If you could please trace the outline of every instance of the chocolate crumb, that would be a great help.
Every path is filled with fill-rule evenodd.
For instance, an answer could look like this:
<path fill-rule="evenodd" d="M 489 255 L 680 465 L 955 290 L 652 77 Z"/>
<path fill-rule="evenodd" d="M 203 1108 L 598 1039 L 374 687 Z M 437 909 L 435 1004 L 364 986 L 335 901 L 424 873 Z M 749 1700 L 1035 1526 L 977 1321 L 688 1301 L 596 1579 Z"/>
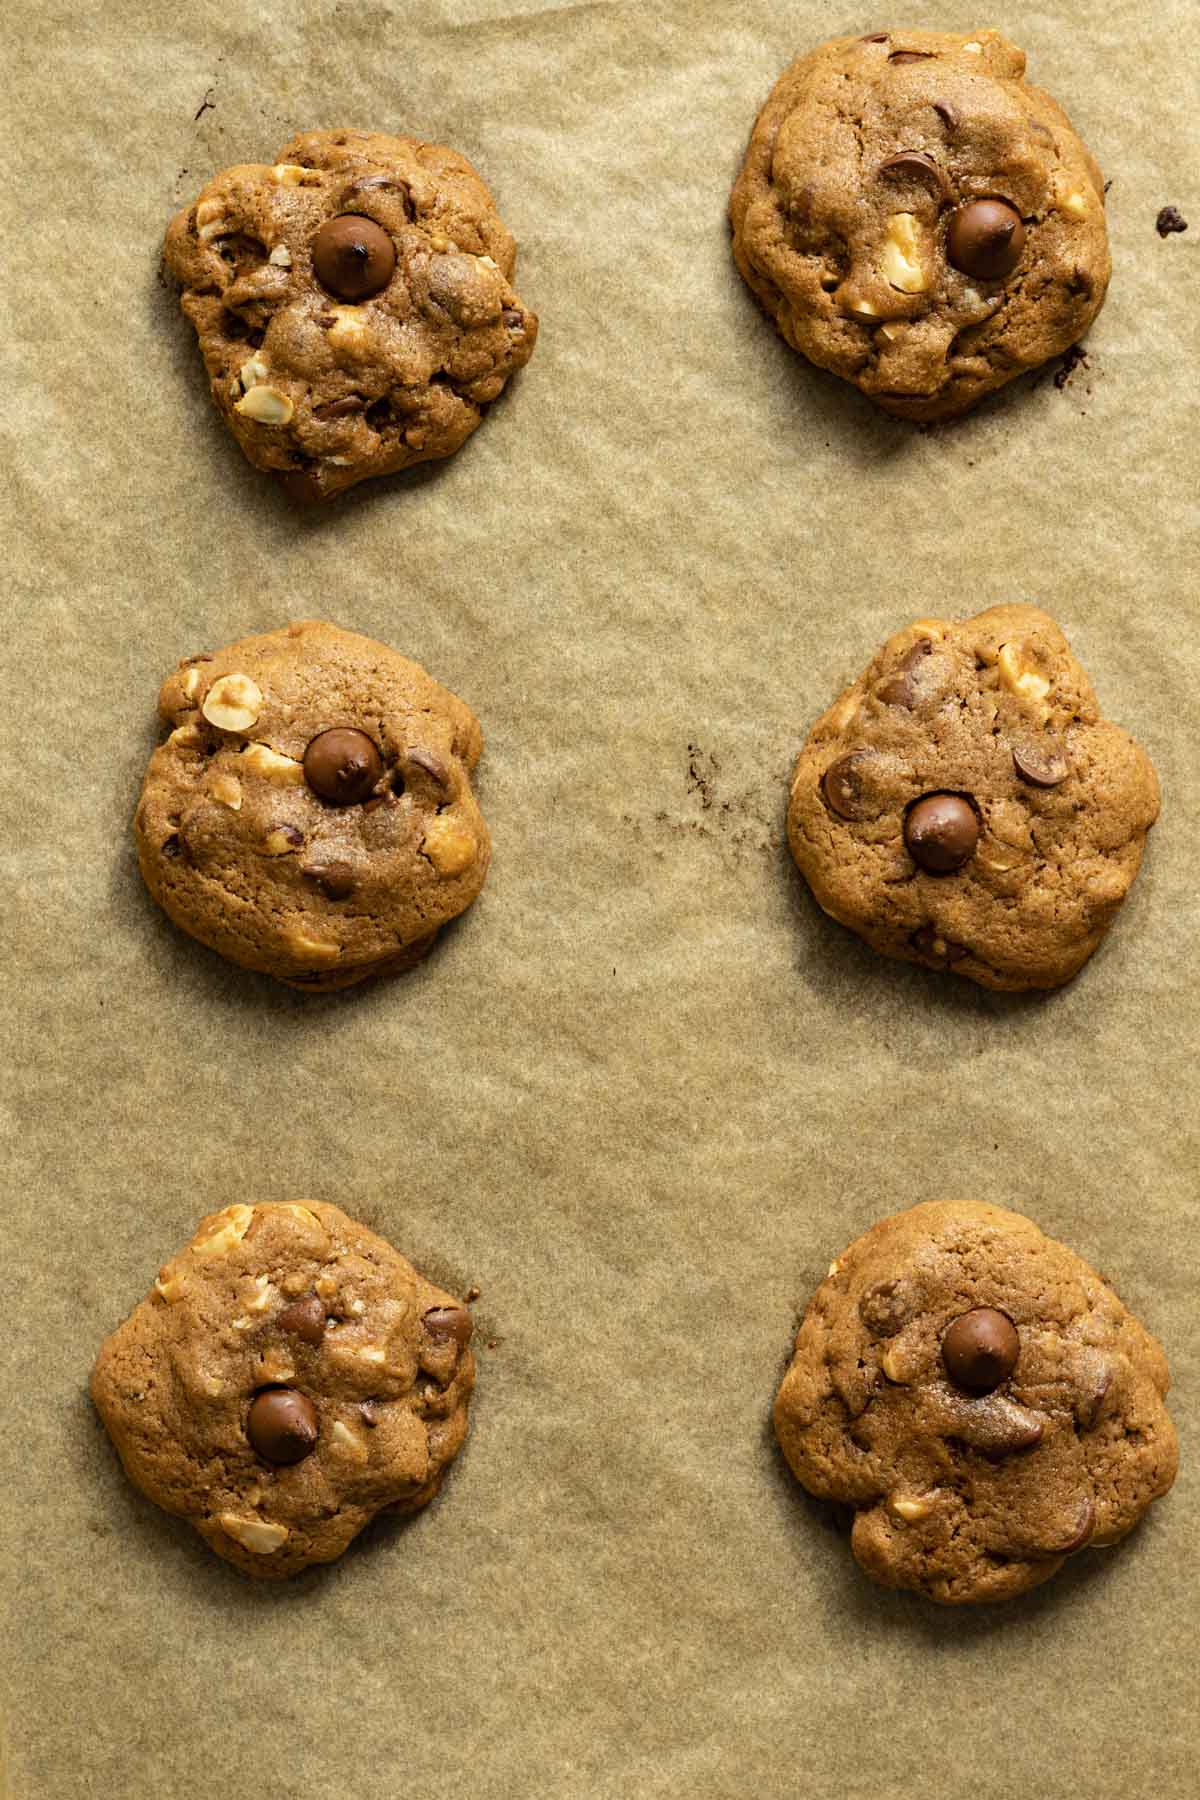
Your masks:
<path fill-rule="evenodd" d="M 1188 228 L 1188 224 L 1175 206 L 1166 206 L 1159 210 L 1156 220 L 1156 229 L 1161 239 L 1173 234 L 1185 232 Z"/>
<path fill-rule="evenodd" d="M 1079 344 L 1071 346 L 1062 357 L 1054 377 L 1054 386 L 1060 391 L 1064 389 L 1079 366 L 1088 367 L 1088 357 Z"/>

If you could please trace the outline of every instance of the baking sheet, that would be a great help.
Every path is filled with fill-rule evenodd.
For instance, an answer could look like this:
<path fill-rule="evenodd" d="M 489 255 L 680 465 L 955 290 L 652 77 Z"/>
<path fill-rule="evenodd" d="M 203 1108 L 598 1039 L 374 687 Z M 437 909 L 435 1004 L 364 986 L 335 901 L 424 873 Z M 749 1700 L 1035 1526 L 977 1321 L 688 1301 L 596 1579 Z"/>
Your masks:
<path fill-rule="evenodd" d="M 757 107 L 794 52 L 880 16 L 814 4 L 394 2 L 47 0 L 8 13 L 5 365 L 4 984 L 7 1322 L 0 1458 L 7 1731 L 14 1800 L 127 1796 L 616 1796 L 1177 1796 L 1192 1791 L 1197 1746 L 1196 949 L 1196 277 L 1200 204 L 1189 6 L 924 6 L 922 25 L 1003 28 L 1076 120 L 1108 174 L 1116 278 L 1082 365 L 1064 385 L 1021 383 L 951 430 L 914 431 L 793 357 L 758 313 L 729 260 L 723 206 Z M 1184 1458 L 1178 1486 L 1118 1555 L 1081 1555 L 1051 1585 L 1004 1609 L 953 1613 L 871 1587 L 773 1451 L 767 1413 L 797 1316 L 832 1255 L 877 1216 L 919 1199 L 959 1193 L 1017 1206 L 1094 1261 L 1169 1348 Z M 1166 803 L 1142 875 L 1110 940 L 1072 987 L 1050 998 L 1005 998 L 880 961 L 814 909 L 782 845 L 786 774 L 811 721 L 889 632 L 919 614 L 961 614 L 1020 597 L 1056 613 L 1113 715 L 1144 740 L 1161 771 Z M 307 1195 L 347 1207 L 450 1287 L 476 1286 L 480 1375 L 469 1445 L 435 1505 L 282 1590 L 249 1585 L 128 1488 L 84 1392 L 93 1351 L 205 1211 L 233 1201 Z M 165 924 L 141 889 L 128 832 L 162 676 L 180 656 L 315 612 L 392 642 L 473 703 L 488 734 L 480 788 L 497 855 L 481 902 L 404 981 L 316 1000 L 233 970 Z M 346 122 L 451 142 L 482 169 L 521 245 L 517 290 L 543 317 L 535 360 L 456 460 L 301 513 L 245 465 L 211 410 L 192 336 L 155 272 L 165 222 L 219 167 L 270 157 L 296 128 Z M 1169 202 L 1194 218 L 1191 234 L 1159 240 L 1153 218 Z"/>

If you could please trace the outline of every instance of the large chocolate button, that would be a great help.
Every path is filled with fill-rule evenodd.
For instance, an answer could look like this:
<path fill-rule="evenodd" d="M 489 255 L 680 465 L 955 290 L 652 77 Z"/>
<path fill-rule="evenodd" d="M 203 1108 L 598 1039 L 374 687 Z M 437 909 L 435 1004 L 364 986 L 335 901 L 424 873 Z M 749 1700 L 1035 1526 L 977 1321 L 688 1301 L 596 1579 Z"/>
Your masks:
<path fill-rule="evenodd" d="M 1020 1346 L 1016 1329 L 1007 1315 L 992 1308 L 976 1308 L 959 1316 L 949 1325 L 942 1338 L 942 1359 L 948 1375 L 957 1386 L 973 1393 L 990 1393 L 1011 1374 L 1017 1362 Z"/>
<path fill-rule="evenodd" d="M 965 797 L 952 793 L 936 793 L 922 797 L 909 809 L 904 828 L 905 843 L 914 861 L 927 872 L 938 874 L 952 873 L 962 867 L 974 853 L 979 839 L 979 821 L 974 809 Z"/>
<path fill-rule="evenodd" d="M 947 255 L 952 265 L 973 279 L 992 281 L 1004 278 L 1016 268 L 1021 259 L 1025 242 L 1025 229 L 1020 216 L 1013 207 L 998 199 L 981 199 L 964 204 L 951 216 L 947 230 Z"/>
<path fill-rule="evenodd" d="M 316 232 L 311 245 L 314 272 L 324 288 L 338 298 L 353 302 L 361 301 L 382 290 L 391 279 L 396 263 L 395 247 L 388 233 L 372 220 L 352 214 L 344 214 L 327 221 Z"/>
<path fill-rule="evenodd" d="M 318 1418 L 315 1407 L 306 1396 L 291 1388 L 276 1386 L 261 1390 L 252 1402 L 247 1419 L 247 1434 L 254 1449 L 264 1461 L 282 1466 L 298 1463 L 312 1453 L 316 1446 L 318 1434 Z"/>
<path fill-rule="evenodd" d="M 308 744 L 303 761 L 304 774 L 309 787 L 320 797 L 333 805 L 344 806 L 359 803 L 369 796 L 382 772 L 382 759 L 374 741 L 365 733 L 353 728 L 332 728 L 319 734 Z"/>

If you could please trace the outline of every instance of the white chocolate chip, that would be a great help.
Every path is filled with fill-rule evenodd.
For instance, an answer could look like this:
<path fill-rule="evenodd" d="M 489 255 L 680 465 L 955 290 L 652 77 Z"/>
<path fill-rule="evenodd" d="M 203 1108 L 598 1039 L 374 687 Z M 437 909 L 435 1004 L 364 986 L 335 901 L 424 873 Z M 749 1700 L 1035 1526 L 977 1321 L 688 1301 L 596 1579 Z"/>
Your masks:
<path fill-rule="evenodd" d="M 192 1238 L 191 1248 L 196 1256 L 202 1258 L 213 1258 L 225 1254 L 239 1243 L 245 1235 L 253 1218 L 253 1207 L 239 1203 L 228 1207 L 214 1217 L 206 1235 Z"/>
<path fill-rule="evenodd" d="M 883 1354 L 881 1358 L 881 1368 L 887 1379 L 897 1384 L 904 1384 L 907 1378 L 902 1361 L 896 1347 L 892 1344 Z"/>
<path fill-rule="evenodd" d="M 488 255 L 482 255 L 477 258 L 478 263 L 482 266 L 494 271 L 498 272 L 498 266 L 494 260 Z"/>
<path fill-rule="evenodd" d="M 209 689 L 201 708 L 204 718 L 220 729 L 240 733 L 249 729 L 257 720 L 263 704 L 263 693 L 252 679 L 242 673 L 232 673 L 218 679 Z"/>
<path fill-rule="evenodd" d="M 893 343 L 899 340 L 901 333 L 897 326 L 890 324 L 884 324 L 879 329 L 878 336 L 887 343 Z"/>
<path fill-rule="evenodd" d="M 259 1519 L 244 1519 L 226 1511 L 219 1516 L 218 1523 L 222 1531 L 245 1549 L 257 1554 L 270 1554 L 280 1549 L 289 1537 L 289 1530 L 284 1526 Z"/>
<path fill-rule="evenodd" d="M 323 1231 L 322 1227 L 318 1218 L 309 1208 L 299 1203 L 286 1202 L 276 1204 L 271 1210 L 284 1213 L 304 1224 L 314 1226 Z"/>
<path fill-rule="evenodd" d="M 383 1365 L 386 1360 L 386 1352 L 384 1348 L 374 1345 L 369 1345 L 360 1349 L 357 1353 L 360 1360 L 376 1365 Z"/>
<path fill-rule="evenodd" d="M 304 785 L 303 763 L 277 753 L 264 743 L 250 743 L 242 752 L 242 767 L 280 787 Z"/>
<path fill-rule="evenodd" d="M 832 1279 L 839 1273 L 841 1265 L 839 1261 L 836 1259 L 830 1263 L 827 1273 L 827 1278 Z"/>
<path fill-rule="evenodd" d="M 903 293 L 916 294 L 926 291 L 930 281 L 921 261 L 917 216 L 911 213 L 898 212 L 889 219 L 880 265 L 883 276 L 892 287 Z"/>
<path fill-rule="evenodd" d="M 352 458 L 340 455 L 332 455 L 326 459 L 331 465 L 345 467 L 351 466 Z"/>
<path fill-rule="evenodd" d="M 852 688 L 846 692 L 835 704 L 829 715 L 829 724 L 833 731 L 838 732 L 843 731 L 859 711 L 860 695 Z"/>
<path fill-rule="evenodd" d="M 436 815 L 427 827 L 421 849 L 440 875 L 449 877 L 461 874 L 474 862 L 478 846 L 474 835 L 447 814 Z"/>
<path fill-rule="evenodd" d="M 338 945 L 316 939 L 310 936 L 300 927 L 292 926 L 283 933 L 289 951 L 296 956 L 312 962 L 331 963 L 337 961 L 341 951 Z"/>
<path fill-rule="evenodd" d="M 268 364 L 259 356 L 252 356 L 240 367 L 238 379 L 244 391 L 248 391 L 254 387 L 266 381 L 269 371 Z"/>
<path fill-rule="evenodd" d="M 209 778 L 208 791 L 213 799 L 235 811 L 240 810 L 242 803 L 242 790 L 240 784 L 233 776 L 218 772 Z"/>
<path fill-rule="evenodd" d="M 879 317 L 878 310 L 868 299 L 859 296 L 851 295 L 845 295 L 839 303 L 840 309 L 849 316 L 856 319 L 869 322 Z"/>
<path fill-rule="evenodd" d="M 279 244 L 272 249 L 268 258 L 269 263 L 275 266 L 287 268 L 292 266 L 292 259 L 288 247 L 284 244 Z"/>
<path fill-rule="evenodd" d="M 176 728 L 170 733 L 167 742 L 178 749 L 183 750 L 198 748 L 202 741 L 200 731 L 194 723 L 189 723 Z"/>
<path fill-rule="evenodd" d="M 164 1280 L 164 1274 L 160 1273 L 154 1284 L 155 1290 L 165 1303 L 172 1304 L 179 1302 L 185 1294 L 187 1285 L 185 1279 L 179 1275 L 167 1275 Z"/>
<path fill-rule="evenodd" d="M 893 1495 L 888 1503 L 892 1512 L 906 1522 L 916 1522 L 928 1516 L 933 1510 L 933 1500 L 930 1496 L 912 1497 Z"/>
<path fill-rule="evenodd" d="M 964 52 L 972 54 L 982 54 L 983 46 L 981 42 L 975 41 L 965 42 L 962 47 Z"/>
<path fill-rule="evenodd" d="M 235 410 L 257 423 L 276 427 L 285 425 L 292 419 L 294 408 L 291 399 L 279 390 L 270 386 L 256 385 L 235 405 Z"/>
<path fill-rule="evenodd" d="M 333 1424 L 330 1434 L 331 1441 L 356 1461 L 365 1463 L 369 1458 L 369 1453 L 362 1439 L 352 1432 L 340 1419 Z"/>
<path fill-rule="evenodd" d="M 1015 644 L 1007 643 L 999 649 L 998 662 L 1002 682 L 1009 690 L 1020 697 L 1037 702 L 1045 699 L 1050 691 L 1050 681 L 1025 664 L 1021 651 Z"/>
<path fill-rule="evenodd" d="M 271 172 L 274 179 L 279 185 L 296 186 L 321 185 L 322 175 L 320 171 L 293 164 L 279 164 L 273 166 Z"/>
<path fill-rule="evenodd" d="M 354 1316 L 359 1317 L 365 1314 L 366 1309 L 365 1302 L 360 1298 L 354 1298 L 347 1307 L 347 1311 Z"/>
<path fill-rule="evenodd" d="M 185 674 L 182 685 L 185 698 L 190 701 L 194 699 L 201 683 L 202 678 L 198 668 L 192 666 Z"/>
<path fill-rule="evenodd" d="M 1076 190 L 1067 194 L 1061 203 L 1062 210 L 1077 216 L 1085 216 L 1089 210 L 1086 198 L 1082 192 Z"/>

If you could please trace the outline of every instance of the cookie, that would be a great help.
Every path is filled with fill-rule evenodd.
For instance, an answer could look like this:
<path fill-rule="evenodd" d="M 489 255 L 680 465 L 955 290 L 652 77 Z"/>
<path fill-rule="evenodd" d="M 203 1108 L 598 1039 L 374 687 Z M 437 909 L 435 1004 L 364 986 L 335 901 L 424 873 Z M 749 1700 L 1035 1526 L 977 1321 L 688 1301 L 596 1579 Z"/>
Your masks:
<path fill-rule="evenodd" d="M 1024 81 L 1025 54 L 993 30 L 965 36 L 905 30 L 832 40 L 792 64 L 780 77 L 758 119 L 731 200 L 734 256 L 741 273 L 790 345 L 814 363 L 853 383 L 889 413 L 921 422 L 962 414 L 990 392 L 1065 350 L 1085 333 L 1103 304 L 1111 270 L 1101 172 L 1055 100 Z"/>
<path fill-rule="evenodd" d="M 538 321 L 511 288 L 517 251 L 485 184 L 466 158 L 443 146 L 378 133 L 342 130 L 303 132 L 282 148 L 275 164 L 240 164 L 216 176 L 166 231 L 165 267 L 181 286 L 181 307 L 195 328 L 216 405 L 251 464 L 281 474 L 291 494 L 305 501 L 324 501 L 363 480 L 454 453 L 479 424 L 485 408 L 533 353 Z"/>
<path fill-rule="evenodd" d="M 851 1547 L 863 1570 L 885 1587 L 910 1588 L 947 1605 L 1008 1599 L 1049 1579 L 1078 1549 L 1116 1544 L 1172 1485 L 1177 1465 L 1176 1435 L 1162 1401 L 1170 1384 L 1163 1350 L 1081 1257 L 1015 1212 L 970 1201 L 924 1203 L 878 1223 L 838 1257 L 808 1307 L 774 1407 L 775 1431 L 789 1465 L 808 1492 L 855 1508 Z"/>
<path fill-rule="evenodd" d="M 303 621 L 181 662 L 159 692 L 159 715 L 167 734 L 151 757 L 134 821 L 140 867 L 149 891 L 177 925 L 227 958 L 307 992 L 337 988 L 409 968 L 429 950 L 440 928 L 471 905 L 484 882 L 490 858 L 490 841 L 469 782 L 482 748 L 481 728 L 470 709 L 413 663 L 378 642 L 320 621 Z"/>
<path fill-rule="evenodd" d="M 251 1576 L 279 1580 L 338 1557 L 380 1510 L 414 1513 L 432 1499 L 463 1442 L 474 1379 L 470 1314 L 451 1296 L 427 1281 L 383 1239 L 330 1204 L 307 1202 L 232 1205 L 203 1219 L 191 1243 L 162 1268 L 151 1292 L 102 1346 L 91 1376 L 91 1395 L 132 1483 L 154 1503 L 191 1524 L 217 1553 Z"/>
<path fill-rule="evenodd" d="M 895 635 L 817 723 L 796 765 L 790 792 L 788 835 L 793 854 L 819 905 L 882 954 L 954 973 L 992 989 L 1054 988 L 1071 978 L 1099 945 L 1135 877 L 1160 804 L 1156 774 L 1145 752 L 1121 729 L 1101 717 L 1094 691 L 1053 619 L 1033 606 L 999 605 L 961 623 L 923 619 Z"/>

